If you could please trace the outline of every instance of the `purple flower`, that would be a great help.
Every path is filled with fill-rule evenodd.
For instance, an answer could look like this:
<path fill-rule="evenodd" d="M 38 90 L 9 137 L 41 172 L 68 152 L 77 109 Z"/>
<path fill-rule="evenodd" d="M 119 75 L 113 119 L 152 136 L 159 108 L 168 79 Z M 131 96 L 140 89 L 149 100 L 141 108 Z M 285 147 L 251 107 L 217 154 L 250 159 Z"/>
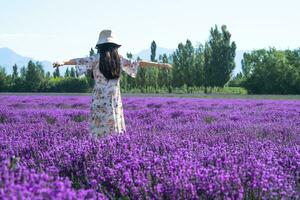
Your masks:
<path fill-rule="evenodd" d="M 299 137 L 300 129 L 300 102 L 289 100 L 240 100 L 181 98 L 129 97 L 123 99 L 125 117 L 127 132 L 121 135 L 113 134 L 105 138 L 95 139 L 90 136 L 88 122 L 90 98 L 86 97 L 40 96 L 1 96 L 0 101 L 0 199 L 22 197 L 30 199 L 116 199 L 120 198 L 145 199 L 244 199 L 252 198 L 263 199 L 300 199 L 299 191 L 300 151 Z"/>

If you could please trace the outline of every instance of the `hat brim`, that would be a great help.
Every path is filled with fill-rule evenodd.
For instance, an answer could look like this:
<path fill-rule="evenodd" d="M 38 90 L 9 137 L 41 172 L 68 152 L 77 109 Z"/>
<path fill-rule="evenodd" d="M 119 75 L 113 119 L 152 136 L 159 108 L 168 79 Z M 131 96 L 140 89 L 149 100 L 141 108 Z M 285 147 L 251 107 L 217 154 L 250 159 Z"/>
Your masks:
<path fill-rule="evenodd" d="M 123 45 L 112 42 L 105 42 L 103 43 L 98 43 L 96 44 L 96 48 L 102 45 L 107 44 L 112 44 L 117 46 L 118 48 L 122 46 Z"/>

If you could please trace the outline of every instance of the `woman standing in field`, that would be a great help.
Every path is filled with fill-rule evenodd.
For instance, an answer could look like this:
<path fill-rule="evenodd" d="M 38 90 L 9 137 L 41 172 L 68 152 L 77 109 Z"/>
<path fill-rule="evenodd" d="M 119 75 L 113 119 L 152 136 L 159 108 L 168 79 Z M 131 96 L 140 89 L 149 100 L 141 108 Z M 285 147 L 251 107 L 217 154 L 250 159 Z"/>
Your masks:
<path fill-rule="evenodd" d="M 121 99 L 120 88 L 120 76 L 122 70 L 135 79 L 139 67 L 151 67 L 153 66 L 165 68 L 170 68 L 171 65 L 163 63 L 158 63 L 142 61 L 138 61 L 132 62 L 119 55 L 118 49 L 121 45 L 117 42 L 115 37 L 111 30 L 103 30 L 100 34 L 96 47 L 98 51 L 98 54 L 88 57 L 72 59 L 61 63 L 57 62 L 52 65 L 55 67 L 66 65 L 75 65 L 80 75 L 84 74 L 87 70 L 91 70 L 95 81 L 95 83 L 92 94 L 92 101 L 90 121 L 90 128 L 93 136 L 104 136 L 114 132 L 121 133 L 126 131 L 124 120 L 123 108 Z"/>

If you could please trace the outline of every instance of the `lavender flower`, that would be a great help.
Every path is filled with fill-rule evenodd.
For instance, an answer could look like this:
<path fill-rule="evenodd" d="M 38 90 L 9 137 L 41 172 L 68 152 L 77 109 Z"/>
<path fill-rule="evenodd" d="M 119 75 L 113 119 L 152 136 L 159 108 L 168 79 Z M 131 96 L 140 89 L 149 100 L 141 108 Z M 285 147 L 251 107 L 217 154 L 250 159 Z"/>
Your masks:
<path fill-rule="evenodd" d="M 0 101 L 0 199 L 21 197 L 32 199 L 114 199 L 122 198 L 139 199 L 289 199 L 300 199 L 300 180 L 300 102 L 289 100 L 240 100 L 177 98 L 128 97 L 123 100 L 127 132 L 121 135 L 113 134 L 104 138 L 95 139 L 89 135 L 88 122 L 90 97 L 68 97 L 58 96 L 54 97 L 32 96 L 1 96 Z"/>

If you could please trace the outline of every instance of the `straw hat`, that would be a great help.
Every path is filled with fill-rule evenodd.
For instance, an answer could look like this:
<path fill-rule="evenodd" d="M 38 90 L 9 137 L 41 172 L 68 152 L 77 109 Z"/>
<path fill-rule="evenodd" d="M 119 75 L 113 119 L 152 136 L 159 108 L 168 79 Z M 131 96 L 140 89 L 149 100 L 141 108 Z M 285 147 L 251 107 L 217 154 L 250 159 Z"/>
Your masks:
<path fill-rule="evenodd" d="M 96 46 L 101 44 L 108 43 L 113 43 L 119 46 L 121 46 L 121 43 L 120 45 L 116 38 L 116 35 L 110 30 L 102 30 L 99 35 L 99 39 L 96 45 Z"/>

